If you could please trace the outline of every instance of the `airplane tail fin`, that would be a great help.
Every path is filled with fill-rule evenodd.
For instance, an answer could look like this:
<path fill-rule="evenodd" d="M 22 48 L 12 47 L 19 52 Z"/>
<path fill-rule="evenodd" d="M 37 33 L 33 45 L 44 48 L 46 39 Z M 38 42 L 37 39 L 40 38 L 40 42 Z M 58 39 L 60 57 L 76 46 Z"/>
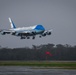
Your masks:
<path fill-rule="evenodd" d="M 11 19 L 10 17 L 9 20 L 10 23 L 12 29 L 13 27 L 13 29 L 16 28 L 16 27 L 12 20 Z"/>

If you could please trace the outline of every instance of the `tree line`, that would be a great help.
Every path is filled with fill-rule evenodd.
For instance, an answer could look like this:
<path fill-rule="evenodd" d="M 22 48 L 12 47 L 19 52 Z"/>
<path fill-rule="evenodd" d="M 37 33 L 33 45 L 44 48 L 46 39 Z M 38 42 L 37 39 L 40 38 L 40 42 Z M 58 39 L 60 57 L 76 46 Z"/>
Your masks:
<path fill-rule="evenodd" d="M 14 49 L 8 48 L 1 48 L 1 45 L 0 48 L 0 60 L 68 60 L 66 61 L 71 60 L 76 60 L 76 46 L 72 46 L 67 44 L 66 45 L 58 44 L 56 46 L 53 44 L 43 44 L 45 45 L 41 45 L 37 46 L 33 45 L 32 48 L 26 48 L 28 47 L 22 48 L 12 48 Z"/>

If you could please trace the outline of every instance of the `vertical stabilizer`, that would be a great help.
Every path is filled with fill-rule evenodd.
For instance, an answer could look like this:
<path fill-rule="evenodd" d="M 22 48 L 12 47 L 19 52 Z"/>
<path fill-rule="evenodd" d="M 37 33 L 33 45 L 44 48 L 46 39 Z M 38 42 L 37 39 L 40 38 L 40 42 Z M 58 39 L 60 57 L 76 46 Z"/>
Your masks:
<path fill-rule="evenodd" d="M 9 19 L 9 23 L 10 21 L 11 28 L 16 28 L 16 27 L 12 20 L 11 19 L 10 17 Z"/>

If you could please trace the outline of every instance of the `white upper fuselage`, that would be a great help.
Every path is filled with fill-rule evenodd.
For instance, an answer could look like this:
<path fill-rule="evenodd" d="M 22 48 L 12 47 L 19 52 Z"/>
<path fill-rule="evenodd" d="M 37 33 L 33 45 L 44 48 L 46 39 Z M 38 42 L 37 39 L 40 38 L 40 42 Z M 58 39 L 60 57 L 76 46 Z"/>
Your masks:
<path fill-rule="evenodd" d="M 31 32 L 41 33 L 45 31 L 43 30 L 35 28 L 39 25 L 33 25 L 35 26 L 23 27 L 19 28 L 21 27 L 17 28 L 8 29 L 11 31 L 14 32 L 22 32 L 26 33 Z"/>
<path fill-rule="evenodd" d="M 25 30 L 31 30 L 35 28 L 37 26 L 35 25 L 36 26 L 24 27 L 15 28 L 13 29 L 14 28 L 8 30 L 13 30 L 17 31 L 22 30 L 20 31 Z"/>

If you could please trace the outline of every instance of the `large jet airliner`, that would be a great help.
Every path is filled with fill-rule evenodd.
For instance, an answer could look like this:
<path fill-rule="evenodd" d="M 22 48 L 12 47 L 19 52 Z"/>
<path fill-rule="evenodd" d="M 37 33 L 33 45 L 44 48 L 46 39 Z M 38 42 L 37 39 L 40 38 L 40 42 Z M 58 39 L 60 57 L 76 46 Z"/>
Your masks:
<path fill-rule="evenodd" d="M 11 29 L 5 30 L 0 30 L 0 32 L 2 35 L 9 34 L 16 36 L 18 36 L 22 39 L 27 39 L 25 38 L 30 39 L 31 36 L 33 40 L 34 38 L 35 40 L 35 36 L 38 35 L 39 35 L 40 39 L 42 36 L 51 35 L 51 31 L 53 30 L 48 30 L 46 31 L 44 27 L 41 25 L 37 25 L 26 27 L 16 28 L 15 24 L 14 23 L 11 19 L 12 18 L 9 18 L 10 26 L 11 24 Z"/>

